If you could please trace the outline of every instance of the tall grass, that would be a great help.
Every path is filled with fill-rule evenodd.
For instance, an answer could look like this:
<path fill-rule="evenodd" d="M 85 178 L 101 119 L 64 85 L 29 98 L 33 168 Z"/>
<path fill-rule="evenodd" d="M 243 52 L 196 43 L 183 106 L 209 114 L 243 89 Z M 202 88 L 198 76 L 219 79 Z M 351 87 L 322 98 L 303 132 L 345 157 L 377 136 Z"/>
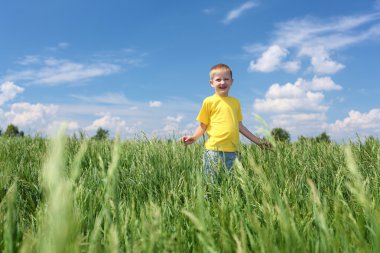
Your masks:
<path fill-rule="evenodd" d="M 305 141 L 291 144 L 278 143 L 272 153 L 252 145 L 243 145 L 232 176 L 222 171 L 221 181 L 213 184 L 205 176 L 201 168 L 203 147 L 199 144 L 186 147 L 173 140 L 140 139 L 123 141 L 119 139 L 100 141 L 67 138 L 62 133 L 53 140 L 37 138 L 0 138 L 0 251 L 7 252 L 227 252 L 380 252 L 380 232 L 379 202 L 380 144 L 378 140 L 370 139 L 340 145 Z"/>

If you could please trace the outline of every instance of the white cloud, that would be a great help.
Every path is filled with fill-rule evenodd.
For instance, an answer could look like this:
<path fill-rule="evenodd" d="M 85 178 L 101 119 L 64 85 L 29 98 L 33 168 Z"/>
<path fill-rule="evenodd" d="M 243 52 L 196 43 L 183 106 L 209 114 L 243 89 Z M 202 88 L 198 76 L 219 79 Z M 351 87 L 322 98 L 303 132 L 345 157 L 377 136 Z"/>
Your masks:
<path fill-rule="evenodd" d="M 317 91 L 340 90 L 342 86 L 336 85 L 330 77 L 314 77 L 311 82 L 300 78 L 293 84 L 288 82 L 284 85 L 276 84 L 271 85 L 265 95 L 264 99 L 256 99 L 254 103 L 254 110 L 259 113 L 279 113 L 303 111 L 309 111 L 324 112 L 328 110 L 330 107 L 323 103 L 324 95 L 322 92 L 315 92 Z"/>
<path fill-rule="evenodd" d="M 242 13 L 256 6 L 257 6 L 257 4 L 253 2 L 249 1 L 238 7 L 230 11 L 227 15 L 223 20 L 223 23 L 227 24 L 238 18 L 242 15 Z"/>
<path fill-rule="evenodd" d="M 321 46 L 327 50 L 340 48 L 364 40 L 373 34 L 366 33 L 372 28 L 371 24 L 379 19 L 380 16 L 377 12 L 372 14 L 358 15 L 327 18 L 322 19 L 307 17 L 305 18 L 295 19 L 285 22 L 279 23 L 277 26 L 277 30 L 274 32 L 275 36 L 274 41 L 285 47 L 316 47 Z M 360 26 L 364 32 L 355 30 Z M 362 37 L 364 33 L 366 36 Z M 366 25 L 368 27 L 362 27 Z"/>
<path fill-rule="evenodd" d="M 125 49 L 113 51 L 106 51 L 98 52 L 92 55 L 89 60 L 80 62 L 67 59 L 59 59 L 52 57 L 47 57 L 36 55 L 27 55 L 16 62 L 21 66 L 16 70 L 9 70 L 1 80 L 10 81 L 24 80 L 26 84 L 32 84 L 55 85 L 66 83 L 70 83 L 82 81 L 86 81 L 93 78 L 105 76 L 120 72 L 124 66 L 140 67 L 144 66 L 144 58 L 148 56 L 149 54 L 145 52 L 140 52 L 130 48 L 125 48 Z M 65 42 L 61 42 L 53 49 L 62 49 L 70 46 Z"/>
<path fill-rule="evenodd" d="M 249 66 L 248 71 L 271 72 L 278 69 L 282 69 L 288 72 L 292 73 L 297 72 L 300 68 L 300 63 L 298 60 L 294 61 L 290 61 L 284 62 L 283 59 L 285 59 L 290 52 L 284 48 L 283 48 L 278 45 L 272 45 L 263 52 L 260 58 L 256 61 L 251 61 Z M 246 50 L 256 50 L 253 48 L 246 48 Z"/>
<path fill-rule="evenodd" d="M 120 125 L 119 129 L 121 134 L 125 133 L 126 137 L 134 138 L 136 134 L 143 133 L 149 136 L 163 136 L 168 137 L 168 134 L 174 133 L 169 129 L 178 129 L 180 133 L 186 125 L 191 122 L 196 122 L 196 117 L 201 101 L 196 102 L 187 100 L 186 98 L 174 98 L 162 102 L 165 106 L 165 110 L 156 110 L 158 108 L 150 107 L 148 102 L 128 100 L 128 105 L 108 104 L 93 104 L 89 105 L 80 101 L 75 104 L 60 104 L 60 108 L 58 118 L 69 119 L 78 122 L 82 129 L 90 135 L 94 134 L 98 127 L 102 127 L 106 128 L 110 131 L 110 135 L 114 135 L 117 129 L 114 125 Z M 101 114 L 99 117 L 99 112 L 108 112 Z M 172 118 L 167 116 L 172 114 Z M 182 114 L 177 115 L 178 111 Z M 113 121 L 115 123 L 106 123 Z"/>
<path fill-rule="evenodd" d="M 341 90 L 341 86 L 337 85 L 330 77 L 314 77 L 311 81 L 307 81 L 301 78 L 300 78 L 293 84 L 291 83 L 287 83 L 283 85 L 277 84 L 271 85 L 265 95 L 264 99 L 256 99 L 254 103 L 254 110 L 258 113 L 280 113 L 306 111 L 326 112 L 330 107 L 323 103 L 324 95 L 322 92 L 315 92 L 318 91 Z"/>
<path fill-rule="evenodd" d="M 12 82 L 7 81 L 7 82 L 2 83 L 0 86 L 0 106 L 4 104 L 4 103 L 13 99 L 18 93 L 22 93 L 24 90 L 23 88 L 16 85 Z"/>
<path fill-rule="evenodd" d="M 265 98 L 271 99 L 282 98 L 301 98 L 305 96 L 305 90 L 301 88 L 298 81 L 294 84 L 288 83 L 282 86 L 278 84 L 275 84 L 271 85 L 266 93 Z"/>
<path fill-rule="evenodd" d="M 35 104 L 25 103 L 16 103 L 12 104 L 9 112 L 5 112 L 4 115 L 8 122 L 12 123 L 19 126 L 41 125 L 45 123 L 49 117 L 54 116 L 58 110 L 58 106 L 54 105 L 44 105 L 39 103 Z"/>
<path fill-rule="evenodd" d="M 164 132 L 168 133 L 177 132 L 179 130 L 179 126 L 182 120 L 183 120 L 183 116 L 181 115 L 177 115 L 176 117 L 168 116 L 166 117 L 165 121 L 165 125 L 163 129 Z"/>
<path fill-rule="evenodd" d="M 296 113 L 288 114 L 288 113 L 272 115 L 270 118 L 271 120 L 271 124 L 276 127 L 280 127 L 290 132 L 293 138 L 295 138 L 301 135 L 315 135 L 315 133 L 323 132 L 326 127 L 326 123 L 327 118 L 325 112 L 319 113 L 312 113 Z"/>
<path fill-rule="evenodd" d="M 306 88 L 311 89 L 309 90 L 319 91 L 326 90 L 324 91 L 336 90 L 340 90 L 343 88 L 342 87 L 334 82 L 331 78 L 332 77 L 318 77 L 314 76 L 311 82 L 308 82 L 302 79 L 297 80 L 297 82 L 302 82 L 302 85 Z"/>
<path fill-rule="evenodd" d="M 321 77 L 314 76 L 312 80 L 310 81 L 300 78 L 293 84 L 291 83 L 287 83 L 282 86 L 278 84 L 274 84 L 270 86 L 266 94 L 266 98 L 279 98 L 300 97 L 304 97 L 305 92 L 310 91 L 321 91 L 340 90 L 343 88 L 334 82 L 329 76 Z"/>
<path fill-rule="evenodd" d="M 293 125 L 288 123 L 294 122 L 297 122 L 298 125 L 300 121 L 301 122 L 320 121 L 321 119 L 324 120 L 326 119 L 326 115 L 323 113 L 298 113 L 294 114 L 282 114 L 275 117 L 274 123 L 278 123 L 274 125 L 285 125 L 289 126 Z"/>
<path fill-rule="evenodd" d="M 140 130 L 137 128 L 143 123 L 139 120 L 134 120 L 134 124 L 129 124 L 119 116 L 113 116 L 109 113 L 105 113 L 103 116 L 93 121 L 91 125 L 85 127 L 85 131 L 87 131 L 91 133 L 93 133 L 99 128 L 107 129 L 108 130 L 112 133 L 118 133 L 121 135 L 129 134 L 129 135 L 138 133 Z"/>
<path fill-rule="evenodd" d="M 288 55 L 288 51 L 285 49 L 277 45 L 272 45 L 266 50 L 256 62 L 252 61 L 251 62 L 249 67 L 249 71 L 271 72 L 277 69 L 278 69 L 279 65 L 280 65 L 283 58 Z"/>
<path fill-rule="evenodd" d="M 88 79 L 101 76 L 109 75 L 120 71 L 120 67 L 118 65 L 105 63 L 88 64 L 84 64 L 72 62 L 67 60 L 59 60 L 52 58 L 50 58 L 43 61 L 43 66 L 39 68 L 12 72 L 5 77 L 6 80 L 24 80 L 29 82 L 33 84 L 40 84 L 55 85 L 63 83 L 74 82 Z"/>
<path fill-rule="evenodd" d="M 300 68 L 299 61 L 305 57 L 310 57 L 311 69 L 316 74 L 332 74 L 341 70 L 346 66 L 331 58 L 332 53 L 336 51 L 372 38 L 376 38 L 380 36 L 380 26 L 378 22 L 380 16 L 379 12 L 370 14 L 336 17 L 325 19 L 312 18 L 310 17 L 290 20 L 290 21 L 279 23 L 276 27 L 271 43 L 258 60 L 250 61 L 249 70 L 252 71 L 271 72 L 280 69 L 291 72 L 297 72 Z M 295 59 L 287 63 L 282 63 L 283 57 L 292 55 L 293 50 Z M 268 52 L 273 51 L 273 44 L 279 48 L 271 56 Z M 245 46 L 244 49 L 247 53 L 251 46 Z M 289 52 L 286 55 L 282 52 Z"/>
<path fill-rule="evenodd" d="M 331 74 L 335 73 L 344 68 L 345 66 L 332 60 L 331 60 L 329 55 L 325 49 L 321 47 L 316 47 L 312 48 L 302 48 L 299 54 L 301 56 L 309 56 L 311 59 L 311 63 L 313 70 L 314 73 Z"/>
<path fill-rule="evenodd" d="M 67 122 L 67 132 L 70 134 L 80 129 L 84 130 L 88 136 L 92 136 L 100 126 L 110 131 L 110 135 L 113 136 L 119 131 L 122 137 L 133 138 L 142 133 L 149 137 L 154 134 L 163 137 L 169 137 L 173 132 L 180 133 L 187 124 L 195 122 L 196 114 L 199 109 L 200 102 L 189 101 L 185 98 L 174 98 L 164 101 L 151 101 L 153 106 L 165 105 L 165 110 L 157 110 L 157 107 L 151 107 L 148 102 L 130 100 L 123 96 L 113 93 L 97 94 L 88 96 L 79 94 L 71 95 L 79 100 L 65 104 L 50 105 L 46 104 L 35 104 L 25 103 L 9 104 L 9 109 L 5 109 L 0 106 L 0 127 L 4 129 L 8 124 L 13 123 L 28 133 L 39 133 L 50 136 L 54 135 L 62 122 Z M 178 111 L 182 114 L 177 115 Z M 54 64 L 53 61 L 48 64 Z M 99 112 L 105 112 L 100 115 Z M 167 115 L 173 115 L 169 118 Z"/>
<path fill-rule="evenodd" d="M 91 131 L 97 130 L 99 128 L 104 128 L 114 130 L 120 130 L 126 126 L 126 122 L 119 117 L 117 116 L 112 116 L 111 114 L 107 113 L 103 116 L 93 121 L 93 123 L 87 127 L 86 126 L 86 130 Z"/>
<path fill-rule="evenodd" d="M 199 109 L 200 101 L 197 102 L 186 100 L 186 98 L 175 98 L 160 102 L 165 105 L 165 110 L 157 110 L 157 108 L 150 107 L 148 102 L 134 101 L 128 99 L 127 104 L 111 103 L 104 103 L 104 101 L 94 101 L 98 97 L 102 97 L 101 93 L 93 96 L 83 96 L 74 103 L 60 104 L 50 108 L 49 105 L 21 103 L 12 105 L 6 110 L 0 106 L 0 126 L 4 129 L 7 124 L 13 123 L 17 125 L 24 131 L 32 133 L 39 133 L 50 136 L 54 135 L 61 122 L 66 122 L 68 125 L 67 133 L 71 134 L 80 129 L 86 132 L 87 136 L 92 136 L 100 126 L 110 131 L 110 135 L 114 136 L 118 131 L 122 138 L 134 138 L 141 133 L 149 137 L 153 135 L 163 137 L 172 137 L 173 133 L 182 133 L 184 127 L 191 123 L 196 123 L 196 114 Z M 100 115 L 99 112 L 105 112 Z M 191 131 L 195 130 L 191 127 Z"/>
<path fill-rule="evenodd" d="M 292 136 L 307 135 L 322 131 L 327 129 L 327 118 L 326 114 L 330 107 L 324 100 L 325 97 L 324 92 L 343 89 L 342 87 L 334 82 L 330 77 L 315 77 L 310 81 L 300 78 L 295 83 L 287 83 L 283 85 L 277 84 L 271 85 L 267 91 L 263 99 L 255 99 L 253 107 L 256 114 L 268 116 L 271 120 L 270 124 L 272 128 L 277 127 L 281 127 L 290 132 Z"/>
<path fill-rule="evenodd" d="M 366 113 L 362 113 L 358 111 L 351 110 L 346 118 L 342 120 L 338 120 L 334 123 L 329 126 L 329 128 L 333 133 L 341 135 L 346 134 L 354 135 L 356 133 L 363 133 L 363 132 L 376 135 L 380 134 L 380 109 L 376 108 Z"/>
<path fill-rule="evenodd" d="M 160 101 L 150 101 L 149 103 L 149 107 L 161 107 L 162 106 L 162 102 Z"/>
<path fill-rule="evenodd" d="M 326 105 L 322 105 L 321 102 L 323 101 L 324 95 L 321 93 L 306 92 L 302 98 L 287 98 L 265 99 L 259 99 L 255 100 L 254 105 L 254 109 L 259 112 L 268 113 L 280 113 L 289 112 L 306 111 L 304 110 L 311 111 L 326 111 L 330 108 Z"/>

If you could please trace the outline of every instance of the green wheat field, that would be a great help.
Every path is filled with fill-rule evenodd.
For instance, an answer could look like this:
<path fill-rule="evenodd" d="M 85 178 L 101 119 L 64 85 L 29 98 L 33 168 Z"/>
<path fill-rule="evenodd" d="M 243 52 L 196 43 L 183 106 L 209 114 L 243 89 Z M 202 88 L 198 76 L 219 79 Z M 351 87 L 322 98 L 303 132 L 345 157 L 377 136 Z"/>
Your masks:
<path fill-rule="evenodd" d="M 380 252 L 380 143 L 376 138 L 360 139 L 342 144 L 307 141 L 290 143 L 277 143 L 272 151 L 259 149 L 256 145 L 241 144 L 240 157 L 231 176 L 222 171 L 220 181 L 214 184 L 208 181 L 201 169 L 203 148 L 201 142 L 187 147 L 175 140 L 146 139 L 97 141 L 89 139 L 78 139 L 61 135 L 51 140 L 37 137 L 11 138 L 0 137 L 0 252 L 41 252 L 46 253 L 71 252 L 257 252 Z"/>

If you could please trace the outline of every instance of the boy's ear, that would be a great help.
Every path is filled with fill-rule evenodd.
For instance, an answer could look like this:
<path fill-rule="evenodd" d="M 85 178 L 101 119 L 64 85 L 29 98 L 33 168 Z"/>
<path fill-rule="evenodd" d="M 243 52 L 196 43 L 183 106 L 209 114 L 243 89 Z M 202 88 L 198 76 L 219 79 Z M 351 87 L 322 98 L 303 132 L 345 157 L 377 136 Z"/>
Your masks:
<path fill-rule="evenodd" d="M 213 84 L 212 80 L 209 81 L 209 82 L 212 87 L 214 87 Z"/>

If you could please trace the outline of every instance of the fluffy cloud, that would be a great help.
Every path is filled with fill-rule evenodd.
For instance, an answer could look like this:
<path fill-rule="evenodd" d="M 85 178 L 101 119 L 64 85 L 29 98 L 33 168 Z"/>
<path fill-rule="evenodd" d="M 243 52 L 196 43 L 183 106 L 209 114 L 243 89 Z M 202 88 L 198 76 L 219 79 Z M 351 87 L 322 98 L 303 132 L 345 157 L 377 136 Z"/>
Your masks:
<path fill-rule="evenodd" d="M 324 94 L 317 91 L 332 90 L 340 90 L 342 86 L 336 85 L 330 77 L 314 77 L 311 82 L 303 79 L 298 79 L 294 84 L 290 83 L 283 85 L 275 84 L 271 85 L 265 95 L 265 99 L 256 99 L 254 103 L 254 110 L 260 113 L 280 113 L 306 111 L 321 112 L 326 112 L 329 108 L 327 105 L 323 104 Z"/>
<path fill-rule="evenodd" d="M 252 61 L 251 62 L 249 68 L 250 71 L 270 72 L 278 68 L 282 60 L 288 53 L 289 52 L 285 49 L 284 49 L 277 45 L 273 45 L 268 48 L 256 62 Z"/>
<path fill-rule="evenodd" d="M 300 78 L 294 83 L 287 83 L 283 85 L 277 84 L 271 85 L 267 91 L 263 99 L 256 99 L 254 102 L 254 112 L 260 115 L 267 115 L 271 120 L 270 125 L 273 127 L 281 127 L 286 129 L 291 132 L 293 136 L 309 134 L 327 128 L 326 119 L 326 114 L 329 109 L 329 105 L 324 100 L 324 92 L 335 90 L 340 90 L 341 86 L 337 84 L 329 77 L 315 77 L 309 81 Z"/>
<path fill-rule="evenodd" d="M 366 113 L 362 113 L 358 111 L 351 110 L 346 118 L 342 120 L 338 120 L 334 123 L 329 126 L 330 131 L 336 134 L 352 134 L 364 132 L 371 134 L 380 135 L 380 109 L 376 108 L 377 109 L 373 109 Z"/>
<path fill-rule="evenodd" d="M 229 12 L 225 18 L 224 17 L 223 23 L 227 24 L 238 18 L 242 15 L 242 13 L 256 6 L 257 5 L 253 2 L 249 1 L 234 9 Z"/>
<path fill-rule="evenodd" d="M 85 130 L 91 133 L 95 132 L 98 128 L 101 128 L 109 130 L 111 132 L 120 133 L 121 135 L 130 134 L 134 134 L 140 131 L 136 128 L 143 123 L 139 122 L 141 121 L 135 121 L 133 125 L 128 125 L 127 122 L 118 116 L 113 116 L 109 113 L 106 113 L 101 117 L 93 121 L 92 124 L 86 127 Z"/>
<path fill-rule="evenodd" d="M 330 59 L 330 57 L 327 51 L 322 47 L 316 47 L 314 48 L 302 48 L 299 54 L 301 56 L 308 56 L 312 59 L 311 60 L 312 69 L 314 73 L 331 74 L 335 73 L 344 68 L 345 66 Z"/>
<path fill-rule="evenodd" d="M 108 113 L 106 114 L 100 118 L 95 120 L 90 126 L 86 127 L 86 130 L 91 131 L 99 129 L 97 128 L 101 128 L 112 129 L 112 130 L 116 129 L 120 130 L 126 126 L 126 122 L 119 117 L 115 116 L 112 116 L 112 115 Z"/>
<path fill-rule="evenodd" d="M 4 103 L 13 99 L 18 93 L 22 93 L 24 90 L 23 88 L 16 85 L 12 82 L 4 82 L 4 83 L 0 85 L 0 106 L 4 104 Z"/>
<path fill-rule="evenodd" d="M 290 52 L 284 48 L 283 48 L 278 45 L 271 45 L 267 50 L 263 52 L 260 58 L 256 61 L 251 61 L 249 66 L 248 71 L 271 72 L 278 69 L 282 69 L 288 72 L 295 72 L 299 70 L 300 66 L 300 61 L 290 61 L 284 62 L 283 60 Z"/>
<path fill-rule="evenodd" d="M 323 91 L 340 90 L 343 88 L 342 87 L 334 82 L 331 78 L 332 77 L 320 77 L 314 76 L 312 80 L 312 81 L 309 82 L 303 79 L 298 79 L 295 85 L 302 87 L 304 88 L 302 89 L 309 89 L 315 91 Z"/>
<path fill-rule="evenodd" d="M 39 103 L 35 104 L 25 103 L 16 103 L 12 104 L 9 112 L 5 112 L 4 115 L 7 121 L 16 125 L 20 126 L 41 125 L 45 123 L 49 117 L 54 116 L 58 110 L 58 106 L 54 105 L 44 105 Z"/>

